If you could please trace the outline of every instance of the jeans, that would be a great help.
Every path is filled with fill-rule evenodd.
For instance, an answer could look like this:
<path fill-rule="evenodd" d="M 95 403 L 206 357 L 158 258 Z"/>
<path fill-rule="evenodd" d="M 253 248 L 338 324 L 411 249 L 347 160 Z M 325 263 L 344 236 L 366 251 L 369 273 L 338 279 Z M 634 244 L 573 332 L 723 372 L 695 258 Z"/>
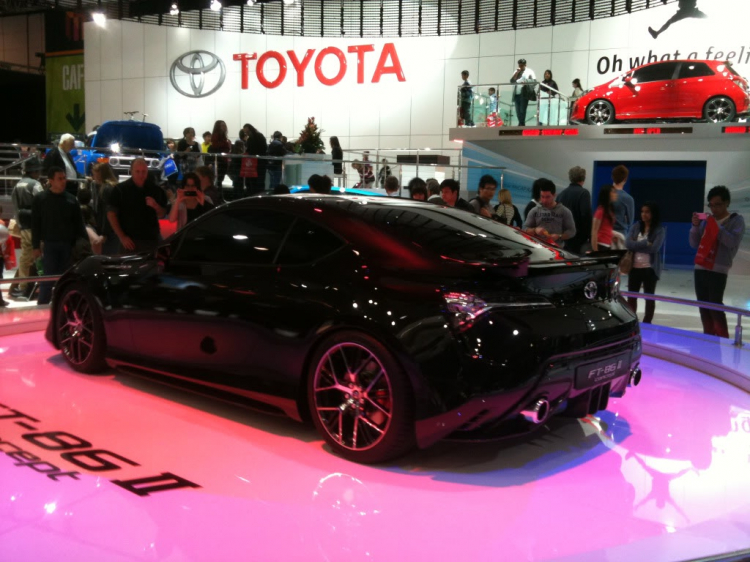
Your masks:
<path fill-rule="evenodd" d="M 235 177 L 237 178 L 233 178 L 233 196 L 234 200 L 238 200 L 244 198 L 245 194 L 245 178 L 239 177 Z"/>
<path fill-rule="evenodd" d="M 527 109 L 529 102 L 522 94 L 519 94 L 514 97 L 514 103 L 519 126 L 525 126 Z"/>
<path fill-rule="evenodd" d="M 723 304 L 723 297 L 727 281 L 727 274 L 707 270 L 695 269 L 694 274 L 695 290 L 697 300 L 710 303 Z M 704 334 L 720 336 L 720 337 L 729 338 L 726 316 L 723 311 L 716 311 L 708 309 L 700 308 L 700 313 Z"/>
<path fill-rule="evenodd" d="M 652 268 L 638 268 L 632 267 L 628 275 L 628 292 L 640 292 L 642 285 L 644 294 L 654 294 L 656 286 L 658 280 L 654 271 Z M 643 323 L 652 324 L 655 308 L 655 301 L 650 300 L 646 300 L 646 311 L 643 319 Z M 633 312 L 637 313 L 637 298 L 628 297 L 628 303 Z"/>
<path fill-rule="evenodd" d="M 269 187 L 272 191 L 276 187 L 281 183 L 282 175 L 282 169 L 280 168 L 276 169 L 268 168 L 269 180 Z"/>
<path fill-rule="evenodd" d="M 472 114 L 472 104 L 469 100 L 469 102 L 461 102 L 460 107 L 460 117 L 464 120 L 464 125 L 469 126 L 474 126 Z"/>
<path fill-rule="evenodd" d="M 42 260 L 44 275 L 59 275 L 65 272 L 70 265 L 72 246 L 71 242 L 67 241 L 44 241 Z M 48 304 L 51 299 L 51 295 L 54 282 L 45 282 L 40 285 L 38 304 Z"/>

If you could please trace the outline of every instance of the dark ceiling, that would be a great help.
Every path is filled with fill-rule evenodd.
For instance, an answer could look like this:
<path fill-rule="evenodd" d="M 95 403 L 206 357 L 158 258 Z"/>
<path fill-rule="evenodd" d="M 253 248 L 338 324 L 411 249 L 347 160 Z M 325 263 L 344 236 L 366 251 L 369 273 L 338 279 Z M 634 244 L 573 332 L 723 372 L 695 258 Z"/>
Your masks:
<path fill-rule="evenodd" d="M 383 37 L 457 35 L 549 26 L 612 17 L 674 2 L 678 0 L 300 0 L 288 5 L 281 0 L 258 0 L 250 7 L 245 0 L 222 0 L 222 10 L 209 10 L 210 0 L 0 0 L 0 17 L 48 10 L 103 11 L 109 18 L 141 22 L 149 24 L 191 28 L 277 35 L 343 37 Z M 174 3 L 180 9 L 179 14 L 169 14 Z"/>

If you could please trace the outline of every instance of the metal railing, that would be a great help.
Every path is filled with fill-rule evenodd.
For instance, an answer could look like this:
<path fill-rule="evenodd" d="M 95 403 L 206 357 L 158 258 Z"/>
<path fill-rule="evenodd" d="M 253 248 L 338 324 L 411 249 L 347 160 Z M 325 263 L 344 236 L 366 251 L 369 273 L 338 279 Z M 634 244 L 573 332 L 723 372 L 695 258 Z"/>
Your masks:
<path fill-rule="evenodd" d="M 637 293 L 626 291 L 621 291 L 621 294 L 626 297 L 676 304 L 724 312 L 737 315 L 737 322 L 735 329 L 734 345 L 742 348 L 743 342 L 742 338 L 743 330 L 741 322 L 743 317 L 750 317 L 750 310 L 734 307 L 701 301 L 696 301 L 674 297 L 669 297 L 644 293 Z"/>
<path fill-rule="evenodd" d="M 535 98 L 527 101 L 526 125 L 551 125 L 555 126 L 568 125 L 571 103 L 575 100 L 556 89 L 537 81 L 522 83 L 495 83 L 471 85 L 471 100 L 462 100 L 462 93 L 466 87 L 461 85 L 457 86 L 457 99 L 456 120 L 457 126 L 477 126 L 481 127 L 514 126 L 513 122 L 516 116 L 514 97 L 522 93 L 516 93 L 516 87 L 533 86 L 535 93 Z M 469 122 L 462 116 L 463 110 L 462 105 L 468 105 Z M 489 95 L 489 89 L 495 89 L 495 94 Z"/>

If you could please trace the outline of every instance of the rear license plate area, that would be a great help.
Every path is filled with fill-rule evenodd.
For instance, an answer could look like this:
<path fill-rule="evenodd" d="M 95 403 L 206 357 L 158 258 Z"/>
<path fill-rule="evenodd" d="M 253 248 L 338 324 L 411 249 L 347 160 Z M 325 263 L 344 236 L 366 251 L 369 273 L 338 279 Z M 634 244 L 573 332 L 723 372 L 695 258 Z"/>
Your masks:
<path fill-rule="evenodd" d="M 585 364 L 576 368 L 575 381 L 575 389 L 583 389 L 596 386 L 605 383 L 628 373 L 630 368 L 630 352 L 625 352 L 617 355 Z"/>

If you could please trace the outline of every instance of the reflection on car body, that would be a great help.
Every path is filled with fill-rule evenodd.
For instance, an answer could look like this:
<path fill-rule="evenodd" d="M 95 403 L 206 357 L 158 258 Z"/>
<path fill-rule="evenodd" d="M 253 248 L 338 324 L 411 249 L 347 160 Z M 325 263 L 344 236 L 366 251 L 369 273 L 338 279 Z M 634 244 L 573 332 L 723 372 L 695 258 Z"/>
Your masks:
<path fill-rule="evenodd" d="M 79 263 L 57 282 L 47 336 L 74 369 L 90 373 L 111 366 L 302 420 L 311 419 L 333 451 L 357 462 L 382 462 L 443 438 L 488 439 L 531 431 L 553 414 L 583 416 L 606 408 L 609 396 L 620 396 L 639 379 L 640 335 L 636 317 L 619 296 L 618 253 L 579 257 L 545 244 L 520 231 L 463 211 L 401 199 L 307 194 L 248 198 L 221 206 L 183 228 L 152 254 L 116 257 L 93 256 Z"/>

